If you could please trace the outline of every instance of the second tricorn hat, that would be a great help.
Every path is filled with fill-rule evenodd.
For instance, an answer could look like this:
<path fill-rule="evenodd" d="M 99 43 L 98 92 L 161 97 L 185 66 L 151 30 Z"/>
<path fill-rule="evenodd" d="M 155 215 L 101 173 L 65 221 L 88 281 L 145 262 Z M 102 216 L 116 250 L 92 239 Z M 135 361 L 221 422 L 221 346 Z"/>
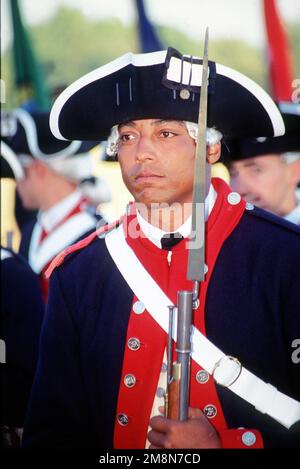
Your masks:
<path fill-rule="evenodd" d="M 225 139 L 225 144 L 222 148 L 222 155 L 224 163 L 228 165 L 234 161 L 245 160 L 245 159 L 274 154 L 279 154 L 291 152 L 300 152 L 300 104 L 289 102 L 282 102 L 278 104 L 285 124 L 286 132 L 284 135 L 272 138 L 232 139 Z"/>
<path fill-rule="evenodd" d="M 128 53 L 80 78 L 63 91 L 52 107 L 50 118 L 50 127 L 56 138 L 88 140 L 101 140 L 106 139 L 114 125 L 138 119 L 171 119 L 197 122 L 198 118 L 202 71 L 202 59 L 181 54 L 173 48 L 169 50 L 145 54 L 136 54 Z M 261 87 L 244 75 L 228 67 L 209 61 L 208 108 L 208 127 L 214 127 L 228 137 L 253 137 L 283 135 L 284 125 L 279 111 L 272 99 Z"/>
<path fill-rule="evenodd" d="M 6 178 L 18 180 L 24 178 L 24 170 L 17 156 L 14 152 L 5 142 L 1 140 L 1 178 Z"/>
<path fill-rule="evenodd" d="M 44 111 L 34 112 L 28 112 L 21 108 L 18 108 L 13 110 L 1 112 L 1 139 L 14 151 L 16 155 L 24 154 L 29 155 L 33 158 L 48 161 L 59 159 L 66 159 L 87 152 L 98 144 L 99 142 L 84 141 L 84 142 L 74 139 L 71 143 L 55 138 L 50 129 L 49 122 L 49 112 Z"/>

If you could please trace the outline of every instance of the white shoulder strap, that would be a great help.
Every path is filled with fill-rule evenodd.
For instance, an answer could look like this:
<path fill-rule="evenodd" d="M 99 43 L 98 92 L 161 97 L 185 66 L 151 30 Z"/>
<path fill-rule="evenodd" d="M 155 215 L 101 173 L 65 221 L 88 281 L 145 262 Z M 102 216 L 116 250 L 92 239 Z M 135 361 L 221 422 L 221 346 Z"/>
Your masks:
<path fill-rule="evenodd" d="M 192 335 L 192 358 L 203 368 L 214 377 L 216 382 L 223 385 L 254 406 L 259 411 L 268 415 L 287 428 L 289 428 L 300 419 L 300 403 L 277 390 L 274 386 L 266 383 L 243 367 L 237 359 L 227 356 L 211 342 L 197 329 L 193 326 Z M 143 302 L 147 310 L 163 330 L 168 334 L 168 306 L 173 304 L 145 269 L 125 239 L 123 226 L 121 225 L 106 235 L 105 239 L 108 250 L 118 269 L 137 298 Z M 174 328 L 173 335 L 174 341 L 176 338 L 176 328 Z"/>

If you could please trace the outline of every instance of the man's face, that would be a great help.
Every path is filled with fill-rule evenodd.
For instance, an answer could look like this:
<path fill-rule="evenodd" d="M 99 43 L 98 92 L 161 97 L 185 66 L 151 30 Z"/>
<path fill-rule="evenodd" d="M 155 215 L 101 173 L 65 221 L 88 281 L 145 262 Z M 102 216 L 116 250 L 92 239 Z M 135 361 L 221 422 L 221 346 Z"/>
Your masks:
<path fill-rule="evenodd" d="M 119 132 L 120 136 L 118 156 L 124 182 L 136 201 L 148 205 L 152 203 L 164 203 L 171 204 L 176 203 L 184 204 L 192 201 L 195 153 L 196 143 L 190 136 L 184 123 L 180 121 L 166 121 L 154 119 L 146 119 L 133 121 L 119 126 Z"/>
<path fill-rule="evenodd" d="M 40 182 L 36 169 L 36 162 L 32 163 L 24 168 L 25 177 L 17 182 L 17 189 L 19 194 L 22 201 L 23 206 L 27 209 L 40 209 L 40 194 L 43 189 Z"/>
<path fill-rule="evenodd" d="M 276 214 L 280 216 L 286 215 L 285 208 L 295 189 L 289 170 L 289 166 L 281 159 L 280 155 L 264 155 L 234 162 L 229 166 L 230 177 L 230 181 L 232 188 L 241 194 L 247 201 Z"/>

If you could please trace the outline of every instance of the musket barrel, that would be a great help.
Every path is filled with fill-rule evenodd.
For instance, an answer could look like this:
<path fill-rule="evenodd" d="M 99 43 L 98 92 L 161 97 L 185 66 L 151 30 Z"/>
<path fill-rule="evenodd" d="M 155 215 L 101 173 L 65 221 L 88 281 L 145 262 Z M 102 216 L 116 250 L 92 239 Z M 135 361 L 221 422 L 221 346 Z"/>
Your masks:
<path fill-rule="evenodd" d="M 184 421 L 188 419 L 189 395 L 190 358 L 191 346 L 191 336 L 190 338 L 191 331 L 193 307 L 193 291 L 178 291 L 178 310 L 177 333 L 177 360 L 180 365 L 181 370 L 180 383 L 179 412 L 179 420 Z"/>

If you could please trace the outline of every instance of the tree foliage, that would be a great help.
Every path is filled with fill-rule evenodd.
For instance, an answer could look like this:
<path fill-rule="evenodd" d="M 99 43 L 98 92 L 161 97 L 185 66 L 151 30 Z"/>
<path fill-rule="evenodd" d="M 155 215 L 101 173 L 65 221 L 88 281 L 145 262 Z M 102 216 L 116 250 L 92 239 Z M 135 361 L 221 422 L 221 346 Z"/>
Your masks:
<path fill-rule="evenodd" d="M 63 7 L 59 9 L 53 17 L 46 22 L 30 29 L 33 46 L 44 69 L 48 88 L 53 91 L 56 87 L 67 85 L 77 78 L 128 51 L 138 52 L 138 40 L 135 25 L 126 26 L 117 19 L 111 19 L 91 22 L 78 10 Z M 215 40 L 210 40 L 210 57 L 223 64 L 237 69 L 267 88 L 267 69 L 264 51 L 255 48 L 241 41 L 235 40 Z M 183 52 L 200 56 L 203 46 L 177 30 L 166 26 L 159 26 L 158 32 L 164 44 L 173 46 Z M 18 99 L 13 83 L 13 74 L 10 61 L 10 50 L 7 51 L 2 59 L 2 76 L 6 84 L 6 100 L 8 108 L 18 105 Z M 294 24 L 289 30 L 295 64 L 296 77 L 300 77 L 300 31 L 299 24 Z"/>

